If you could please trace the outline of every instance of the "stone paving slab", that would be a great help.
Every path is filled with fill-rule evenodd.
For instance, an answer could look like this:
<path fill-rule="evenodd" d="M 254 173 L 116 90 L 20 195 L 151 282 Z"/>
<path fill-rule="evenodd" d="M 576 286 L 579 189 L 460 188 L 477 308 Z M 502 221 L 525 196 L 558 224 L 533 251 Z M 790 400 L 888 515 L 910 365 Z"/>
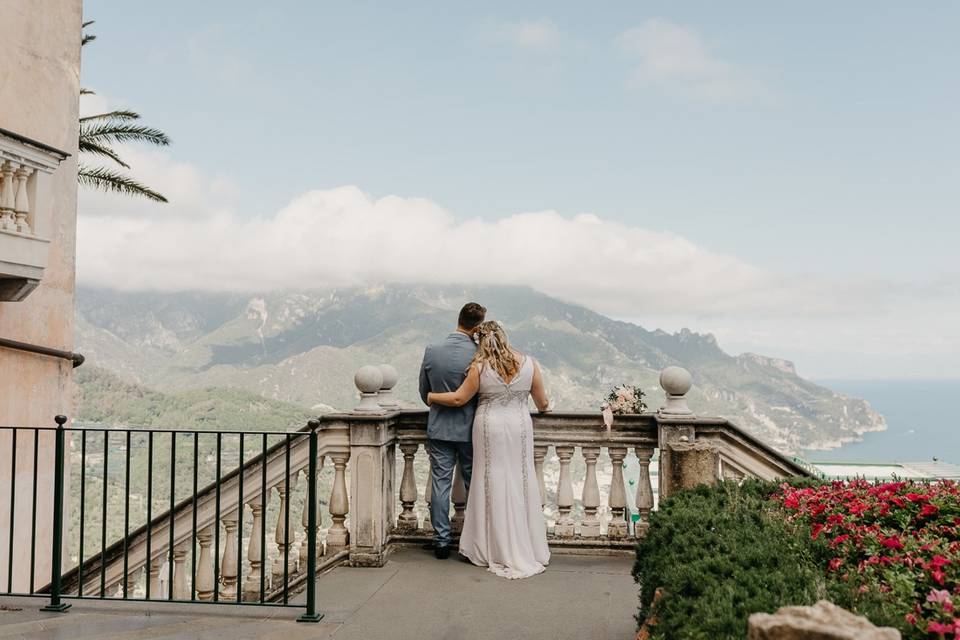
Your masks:
<path fill-rule="evenodd" d="M 555 554 L 546 572 L 526 580 L 508 581 L 454 558 L 441 562 L 419 549 L 398 550 L 383 568 L 337 567 L 318 579 L 317 604 L 325 617 L 319 625 L 294 622 L 301 609 L 258 608 L 200 605 L 178 605 L 89 601 L 75 602 L 68 614 L 39 613 L 42 600 L 0 597 L 0 604 L 19 611 L 0 610 L 0 640 L 13 638 L 52 639 L 145 640 L 159 638 L 201 638 L 232 640 L 259 638 L 281 640 L 322 639 L 345 640 L 395 640 L 519 638 L 630 640 L 636 635 L 633 617 L 637 604 L 637 589 L 629 573 L 632 562 L 629 557 L 589 556 Z"/>

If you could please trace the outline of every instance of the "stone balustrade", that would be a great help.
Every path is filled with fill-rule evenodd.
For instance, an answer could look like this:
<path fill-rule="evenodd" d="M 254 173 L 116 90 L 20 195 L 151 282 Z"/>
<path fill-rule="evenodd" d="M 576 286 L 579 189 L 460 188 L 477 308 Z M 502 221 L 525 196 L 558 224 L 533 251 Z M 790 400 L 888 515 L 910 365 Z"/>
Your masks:
<path fill-rule="evenodd" d="M 26 297 L 41 280 L 47 263 L 53 213 L 48 209 L 48 178 L 67 157 L 66 153 L 0 128 L 0 301 L 18 301 Z"/>
<path fill-rule="evenodd" d="M 307 490 L 296 492 L 300 475 L 305 486 L 309 462 L 308 437 L 303 433 L 290 435 L 289 459 L 283 442 L 274 445 L 233 472 L 223 476 L 218 484 L 209 486 L 167 512 L 152 519 L 151 523 L 131 532 L 126 541 L 126 569 L 123 539 L 64 575 L 65 591 L 77 594 L 82 579 L 83 595 L 94 596 L 123 591 L 125 569 L 127 597 L 146 597 L 150 599 L 255 601 L 275 597 L 286 583 L 288 590 L 297 587 L 304 580 L 309 543 Z M 350 458 L 349 434 L 331 425 L 318 432 L 317 476 L 329 460 L 334 468 L 331 493 L 327 501 L 326 520 L 332 523 L 318 539 L 318 569 L 346 558 L 350 538 L 346 522 L 349 511 L 346 468 Z M 267 516 L 275 497 L 279 505 L 269 523 Z M 260 437 L 255 434 L 244 438 L 259 443 Z M 320 428 L 315 422 L 309 427 Z"/>
<path fill-rule="evenodd" d="M 660 411 L 638 415 L 619 415 L 608 429 L 599 413 L 533 413 L 534 463 L 551 546 L 554 550 L 620 553 L 631 549 L 636 537 L 644 534 L 657 501 L 675 488 L 730 477 L 755 476 L 768 479 L 807 473 L 804 469 L 722 419 L 697 417 L 689 410 L 684 397 L 690 387 L 690 374 L 679 368 L 667 368 L 660 380 L 668 400 Z M 305 474 L 310 457 L 304 433 L 290 433 L 286 441 L 268 449 L 263 435 L 263 453 L 129 535 L 82 565 L 85 595 L 144 591 L 149 599 L 268 600 L 302 583 L 308 547 L 308 506 L 304 491 L 297 491 L 299 474 Z M 306 428 L 318 431 L 318 469 L 332 467 L 332 483 L 323 519 L 329 522 L 318 551 L 318 570 L 343 561 L 355 566 L 381 566 L 394 545 L 421 542 L 433 534 L 428 510 L 431 499 L 426 442 L 427 411 L 398 409 L 392 391 L 398 376 L 391 366 L 365 366 L 354 378 L 361 398 L 356 411 L 323 415 Z M 452 527 L 455 535 L 461 530 L 468 497 L 458 468 L 451 497 Z M 76 593 L 80 580 L 76 568 L 64 577 L 66 591 Z M 270 510 L 275 496 L 279 509 Z"/>

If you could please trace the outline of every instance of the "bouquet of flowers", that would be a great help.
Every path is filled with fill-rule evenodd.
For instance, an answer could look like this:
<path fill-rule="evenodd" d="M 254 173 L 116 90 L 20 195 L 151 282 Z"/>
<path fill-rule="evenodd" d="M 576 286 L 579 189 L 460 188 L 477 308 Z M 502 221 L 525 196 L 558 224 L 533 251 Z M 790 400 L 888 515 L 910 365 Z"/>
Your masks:
<path fill-rule="evenodd" d="M 648 408 L 643 400 L 645 394 L 641 388 L 628 385 L 619 385 L 612 389 L 601 409 L 608 409 L 614 414 L 618 415 L 642 413 Z"/>

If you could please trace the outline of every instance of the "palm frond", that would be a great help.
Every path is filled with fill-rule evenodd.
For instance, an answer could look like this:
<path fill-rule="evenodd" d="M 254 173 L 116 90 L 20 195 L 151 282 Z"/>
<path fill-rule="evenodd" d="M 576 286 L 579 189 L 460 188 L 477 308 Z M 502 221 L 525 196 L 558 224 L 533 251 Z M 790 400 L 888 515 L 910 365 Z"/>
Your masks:
<path fill-rule="evenodd" d="M 156 202 L 167 203 L 167 199 L 161 194 L 129 177 L 102 167 L 92 167 L 81 165 L 78 169 L 78 180 L 81 185 L 104 191 L 113 192 L 127 195 L 143 197 Z"/>
<path fill-rule="evenodd" d="M 160 146 L 166 146 L 170 144 L 170 139 L 165 133 L 155 128 L 138 125 L 133 125 L 120 121 L 120 122 L 108 120 L 102 122 L 85 122 L 80 125 L 80 139 L 105 143 L 144 142 Z"/>
<path fill-rule="evenodd" d="M 123 161 L 113 149 L 106 145 L 82 138 L 79 140 L 79 152 L 92 154 L 106 157 L 111 159 L 124 168 L 130 169 L 130 166 Z"/>
<path fill-rule="evenodd" d="M 96 35 L 90 34 L 82 34 L 81 47 L 96 39 Z M 91 25 L 96 21 L 92 21 L 83 22 L 81 28 L 84 29 Z"/>
<path fill-rule="evenodd" d="M 81 88 L 80 91 L 80 95 L 94 95 L 95 93 L 93 90 L 85 88 Z"/>
<path fill-rule="evenodd" d="M 80 123 L 98 120 L 108 120 L 112 119 L 129 121 L 127 120 L 135 120 L 141 118 L 140 114 L 130 110 L 116 110 L 110 112 L 82 117 L 80 119 Z"/>

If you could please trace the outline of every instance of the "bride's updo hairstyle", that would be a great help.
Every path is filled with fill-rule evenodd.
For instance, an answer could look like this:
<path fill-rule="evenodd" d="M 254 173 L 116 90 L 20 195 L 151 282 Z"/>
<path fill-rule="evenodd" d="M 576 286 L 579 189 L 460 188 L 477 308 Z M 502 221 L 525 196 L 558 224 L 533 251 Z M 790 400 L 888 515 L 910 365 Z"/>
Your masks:
<path fill-rule="evenodd" d="M 516 353 L 510 346 L 506 333 L 498 321 L 485 321 L 478 325 L 475 330 L 473 336 L 478 347 L 470 366 L 477 364 L 491 366 L 501 377 L 505 381 L 513 379 L 520 367 L 520 361 Z"/>

